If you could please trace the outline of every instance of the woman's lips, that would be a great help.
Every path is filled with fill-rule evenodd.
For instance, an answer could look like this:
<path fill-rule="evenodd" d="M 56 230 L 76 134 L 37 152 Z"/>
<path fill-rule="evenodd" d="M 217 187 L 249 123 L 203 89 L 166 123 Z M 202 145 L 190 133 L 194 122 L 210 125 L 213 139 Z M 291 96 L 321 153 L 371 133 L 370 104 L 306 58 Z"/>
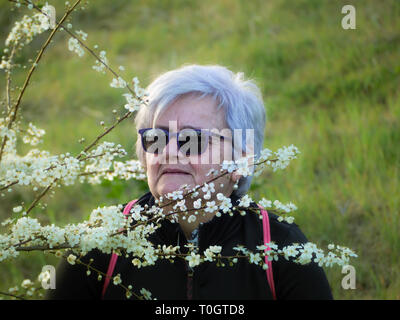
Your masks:
<path fill-rule="evenodd" d="M 161 176 L 166 174 L 172 176 L 189 175 L 191 175 L 188 172 L 183 169 L 176 167 L 166 167 L 161 170 Z"/>
<path fill-rule="evenodd" d="M 161 175 L 163 175 L 167 174 L 172 175 L 188 175 L 188 173 L 180 172 L 166 172 Z"/>

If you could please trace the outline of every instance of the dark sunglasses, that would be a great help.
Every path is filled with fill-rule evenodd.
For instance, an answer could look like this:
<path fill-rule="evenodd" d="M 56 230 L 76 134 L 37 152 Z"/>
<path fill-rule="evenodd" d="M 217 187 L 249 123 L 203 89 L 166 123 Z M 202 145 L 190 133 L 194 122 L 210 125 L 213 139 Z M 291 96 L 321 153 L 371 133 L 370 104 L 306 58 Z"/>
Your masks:
<path fill-rule="evenodd" d="M 169 143 L 171 135 L 176 136 L 178 150 L 187 156 L 202 154 L 207 148 L 210 136 L 216 136 L 223 140 L 227 138 L 205 129 L 195 129 L 187 128 L 173 134 L 168 131 L 168 130 L 160 128 L 147 128 L 138 130 L 138 132 L 141 136 L 142 147 L 146 152 L 156 154 L 162 153 L 166 145 Z"/>

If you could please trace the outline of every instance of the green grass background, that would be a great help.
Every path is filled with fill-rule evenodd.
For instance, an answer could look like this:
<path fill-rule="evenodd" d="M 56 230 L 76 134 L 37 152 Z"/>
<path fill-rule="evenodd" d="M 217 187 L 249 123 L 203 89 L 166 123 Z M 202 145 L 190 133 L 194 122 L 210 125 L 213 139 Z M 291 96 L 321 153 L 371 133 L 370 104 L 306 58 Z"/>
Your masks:
<path fill-rule="evenodd" d="M 144 87 L 160 73 L 191 63 L 224 65 L 236 72 L 241 71 L 258 83 L 263 93 L 268 119 L 264 146 L 274 150 L 284 145 L 294 144 L 303 153 L 285 171 L 273 173 L 269 170 L 254 180 L 249 194 L 255 198 L 279 199 L 283 202 L 293 201 L 298 207 L 296 222 L 311 241 L 323 247 L 332 242 L 353 248 L 360 257 L 352 262 L 356 270 L 356 290 L 344 290 L 341 286 L 342 275 L 339 267 L 325 268 L 335 299 L 400 299 L 399 181 L 400 151 L 400 1 L 394 1 L 284 0 L 259 1 L 217 0 L 189 1 L 179 0 L 117 1 L 95 0 L 76 12 L 69 20 L 75 30 L 82 30 L 88 33 L 87 45 L 99 45 L 97 51 L 106 50 L 110 64 L 115 70 L 121 64 L 127 69 L 120 74 L 128 80 L 137 75 Z M 55 154 L 70 152 L 75 155 L 83 148 L 77 141 L 84 136 L 88 142 L 102 132 L 100 120 L 109 125 L 114 121 L 113 108 L 123 113 L 123 90 L 110 88 L 111 74 L 102 75 L 92 70 L 94 58 L 86 53 L 83 59 L 68 51 L 66 32 L 59 32 L 44 56 L 21 103 L 22 125 L 32 122 L 47 132 L 41 148 Z M 47 209 L 36 208 L 31 214 L 45 222 L 62 225 L 87 218 L 91 210 L 99 206 L 121 203 L 140 196 L 146 189 L 145 182 L 129 181 L 105 181 L 99 185 L 79 184 L 55 189 L 54 196 L 46 196 Z M 0 264 L 0 291 L 6 291 L 26 278 L 34 278 L 45 264 L 56 264 L 57 260 L 50 255 L 34 252 Z M 133 150 L 136 135 L 132 120 L 127 120 L 104 140 L 122 144 L 129 154 L 126 158 L 136 158 Z M 26 188 L 17 188 L 0 198 L 0 221 L 9 216 L 11 208 L 23 201 L 28 206 L 35 195 Z M 12 4 L 2 0 L 0 7 L 0 50 L 14 22 L 24 14 L 30 14 L 27 9 L 10 11 Z M 352 3 L 356 9 L 356 30 L 344 30 L 341 26 L 341 7 Z M 17 57 L 22 66 L 28 64 L 47 37 L 47 33 L 38 37 Z M 20 68 L 14 75 L 13 84 L 20 87 L 28 70 Z M 57 10 L 57 18 L 62 17 L 64 1 L 51 1 Z M 5 77 L 2 71 L 0 91 L 4 99 Z M 29 149 L 20 142 L 18 148 L 23 155 Z"/>

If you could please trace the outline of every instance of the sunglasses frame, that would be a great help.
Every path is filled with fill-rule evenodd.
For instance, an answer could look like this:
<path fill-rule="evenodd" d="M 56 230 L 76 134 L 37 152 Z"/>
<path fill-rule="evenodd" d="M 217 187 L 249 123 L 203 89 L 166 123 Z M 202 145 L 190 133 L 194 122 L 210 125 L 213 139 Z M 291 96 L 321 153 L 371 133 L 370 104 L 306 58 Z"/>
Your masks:
<path fill-rule="evenodd" d="M 180 143 L 179 136 L 182 131 L 187 130 L 191 130 L 195 131 L 199 133 L 206 134 L 205 137 L 206 138 L 205 145 L 206 147 L 201 152 L 191 155 L 199 155 L 204 153 L 207 149 L 207 148 L 209 141 L 210 136 L 214 136 L 218 137 L 223 140 L 228 139 L 230 138 L 215 133 L 207 129 L 203 129 L 185 128 L 179 131 L 174 133 L 170 133 L 167 129 L 159 128 L 142 128 L 144 129 L 139 129 L 138 132 L 140 134 L 141 138 L 142 147 L 144 151 L 150 153 L 154 154 L 158 154 L 162 153 L 170 141 L 171 135 L 176 137 L 177 146 L 178 150 L 179 151 L 183 145 L 180 145 Z M 151 129 L 156 129 L 161 130 L 166 134 L 167 140 L 165 145 L 163 149 L 159 152 L 151 152 L 147 151 L 144 145 L 144 133 Z"/>

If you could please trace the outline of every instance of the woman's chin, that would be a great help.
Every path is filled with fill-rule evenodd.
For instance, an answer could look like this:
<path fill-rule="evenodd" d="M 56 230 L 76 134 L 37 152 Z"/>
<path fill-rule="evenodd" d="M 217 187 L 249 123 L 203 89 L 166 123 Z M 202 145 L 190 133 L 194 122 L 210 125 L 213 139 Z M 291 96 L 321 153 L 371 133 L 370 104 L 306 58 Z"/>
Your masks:
<path fill-rule="evenodd" d="M 182 189 L 183 185 L 188 184 L 190 184 L 187 182 L 170 182 L 159 187 L 159 194 L 162 195 L 166 195 L 175 191 Z"/>

